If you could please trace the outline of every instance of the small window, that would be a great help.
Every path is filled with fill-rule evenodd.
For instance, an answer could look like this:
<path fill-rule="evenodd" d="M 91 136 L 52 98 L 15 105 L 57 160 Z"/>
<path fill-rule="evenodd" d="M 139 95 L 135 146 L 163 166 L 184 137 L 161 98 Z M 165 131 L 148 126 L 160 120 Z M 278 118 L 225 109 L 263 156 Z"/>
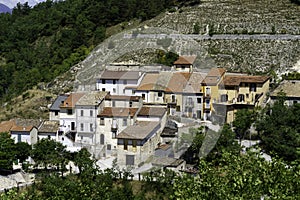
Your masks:
<path fill-rule="evenodd" d="M 93 117 L 93 110 L 90 110 L 90 117 Z"/>
<path fill-rule="evenodd" d="M 104 78 L 102 81 L 102 84 L 105 84 L 106 82 Z"/>
<path fill-rule="evenodd" d="M 133 103 L 131 100 L 129 103 L 129 107 L 132 107 Z"/>
<path fill-rule="evenodd" d="M 127 126 L 127 119 L 123 119 L 123 126 Z"/>
<path fill-rule="evenodd" d="M 142 99 L 145 100 L 145 94 L 142 94 Z"/>
<path fill-rule="evenodd" d="M 112 137 L 113 139 L 116 138 L 116 132 L 114 130 L 112 133 Z"/>
<path fill-rule="evenodd" d="M 82 122 L 80 125 L 80 131 L 84 131 L 84 124 Z"/>
<path fill-rule="evenodd" d="M 48 137 L 49 141 L 51 138 L 51 136 L 49 134 Z"/>
<path fill-rule="evenodd" d="M 247 92 L 246 97 L 247 98 L 249 98 L 249 94 Z"/>
<path fill-rule="evenodd" d="M 58 116 L 59 111 L 55 111 L 54 115 L 55 113 L 55 116 Z"/>
<path fill-rule="evenodd" d="M 101 126 L 105 125 L 105 123 L 104 118 L 100 118 L 100 125 L 103 125 Z"/>
<path fill-rule="evenodd" d="M 126 155 L 126 165 L 134 165 L 134 155 Z"/>
<path fill-rule="evenodd" d="M 64 141 L 64 137 L 62 137 L 62 141 Z"/>
<path fill-rule="evenodd" d="M 72 115 L 73 114 L 73 110 L 71 109 L 67 109 L 67 113 L 68 115 Z"/>
<path fill-rule="evenodd" d="M 113 84 L 116 84 L 116 80 L 113 80 Z"/>
<path fill-rule="evenodd" d="M 90 123 L 90 132 L 93 132 L 94 130 L 93 125 L 94 124 Z"/>
<path fill-rule="evenodd" d="M 227 102 L 228 100 L 228 95 L 226 94 L 222 94 L 221 97 L 221 102 Z"/>
<path fill-rule="evenodd" d="M 84 116 L 84 111 L 82 109 L 80 112 L 80 116 Z"/>
<path fill-rule="evenodd" d="M 197 103 L 200 104 L 201 104 L 202 101 L 201 98 L 197 98 Z"/>
<path fill-rule="evenodd" d="M 127 90 L 123 89 L 123 94 L 125 94 L 125 91 Z"/>
<path fill-rule="evenodd" d="M 111 150 L 111 144 L 108 144 L 107 146 L 107 150 Z"/>
<path fill-rule="evenodd" d="M 100 137 L 100 144 L 103 145 L 104 145 L 105 140 L 104 135 L 105 134 L 101 134 Z"/>
<path fill-rule="evenodd" d="M 116 88 L 113 88 L 113 93 L 116 93 Z"/>
<path fill-rule="evenodd" d="M 158 92 L 158 97 L 162 97 L 163 96 L 162 92 Z"/>
<path fill-rule="evenodd" d="M 116 106 L 116 102 L 114 101 L 112 101 L 112 107 L 115 107 Z"/>
<path fill-rule="evenodd" d="M 105 91 L 105 88 L 102 88 L 102 91 Z"/>
<path fill-rule="evenodd" d="M 132 141 L 132 146 L 135 147 L 137 146 L 137 141 L 135 140 Z"/>
<path fill-rule="evenodd" d="M 124 150 L 127 150 L 128 148 L 128 140 L 125 139 L 124 142 Z"/>

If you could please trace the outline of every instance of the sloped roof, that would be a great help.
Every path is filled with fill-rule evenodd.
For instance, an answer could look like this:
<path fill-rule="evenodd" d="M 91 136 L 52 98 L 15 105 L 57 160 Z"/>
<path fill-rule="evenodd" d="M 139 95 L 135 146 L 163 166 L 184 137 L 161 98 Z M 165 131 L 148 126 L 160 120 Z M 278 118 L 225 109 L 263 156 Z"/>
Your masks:
<path fill-rule="evenodd" d="M 161 117 L 166 113 L 167 109 L 166 107 L 152 106 L 143 106 L 140 110 L 138 114 L 138 116 L 146 116 Z"/>
<path fill-rule="evenodd" d="M 113 107 L 106 107 L 99 113 L 98 117 L 129 117 L 127 116 L 133 117 L 136 113 L 138 110 L 138 108 L 129 108 Z"/>
<path fill-rule="evenodd" d="M 0 133 L 9 132 L 10 132 L 10 131 L 12 127 L 12 126 L 16 123 L 12 120 L 8 121 L 4 121 L 0 123 Z"/>
<path fill-rule="evenodd" d="M 195 55 L 189 56 L 184 55 L 186 56 L 179 56 L 179 57 L 174 63 L 175 65 L 184 64 L 189 64 L 189 65 L 194 63 L 194 62 L 196 58 L 196 57 Z"/>
<path fill-rule="evenodd" d="M 99 105 L 100 102 L 105 98 L 108 93 L 109 92 L 101 91 L 94 91 L 86 93 L 76 102 L 76 106 L 82 105 L 82 106 L 86 105 L 87 106 L 91 105 L 94 106 Z"/>
<path fill-rule="evenodd" d="M 285 80 L 280 83 L 280 84 L 271 94 L 271 96 L 277 96 L 279 92 L 284 92 L 287 97 L 300 97 L 300 81 L 298 80 Z"/>
<path fill-rule="evenodd" d="M 35 119 L 22 119 L 18 118 L 16 119 L 12 119 L 13 123 L 14 122 L 13 126 L 12 126 L 10 131 L 24 132 L 28 132 L 32 130 L 35 126 L 38 129 L 43 121 Z"/>
<path fill-rule="evenodd" d="M 117 100 L 132 101 L 140 101 L 138 100 L 142 97 L 138 96 L 133 96 L 117 95 L 112 95 L 108 94 L 105 98 L 105 100 Z"/>
<path fill-rule="evenodd" d="M 135 80 L 139 79 L 140 75 L 140 72 L 136 71 L 113 71 L 105 70 L 100 76 L 99 78 L 101 79 L 112 80 Z"/>
<path fill-rule="evenodd" d="M 50 111 L 58 111 L 60 110 L 60 106 L 62 103 L 63 102 L 66 100 L 69 95 L 63 94 L 65 95 L 59 95 L 55 100 L 51 106 L 50 109 Z"/>
<path fill-rule="evenodd" d="M 60 108 L 74 108 L 77 102 L 81 97 L 85 95 L 85 93 L 71 93 L 68 97 L 60 106 Z"/>
<path fill-rule="evenodd" d="M 117 135 L 117 138 L 120 139 L 140 139 L 140 140 L 144 139 L 148 136 L 154 133 L 160 126 L 160 122 L 146 121 L 137 121 L 134 125 L 126 127 L 122 132 Z"/>
<path fill-rule="evenodd" d="M 211 68 L 207 75 L 208 77 L 213 76 L 218 77 L 223 76 L 226 71 L 226 69 L 224 68 Z"/>
<path fill-rule="evenodd" d="M 58 131 L 59 127 L 59 121 L 54 121 L 46 120 L 46 122 L 45 120 L 39 129 L 39 132 L 42 133 L 56 133 Z"/>
<path fill-rule="evenodd" d="M 157 73 L 147 73 L 143 78 L 141 82 L 137 88 L 137 90 L 153 90 L 154 86 L 156 83 L 159 76 L 159 74 Z"/>
<path fill-rule="evenodd" d="M 176 72 L 178 73 L 173 73 L 171 78 L 168 83 L 166 90 L 166 92 L 171 92 L 176 93 L 183 92 L 183 90 L 185 87 L 191 75 L 191 73 L 183 72 Z"/>
<path fill-rule="evenodd" d="M 223 81 L 223 84 L 226 86 L 238 86 L 242 83 L 263 83 L 267 81 L 271 77 L 265 76 L 242 76 L 226 75 Z"/>
<path fill-rule="evenodd" d="M 187 93 L 197 93 L 201 92 L 201 84 L 204 79 L 204 74 L 199 73 L 197 72 L 193 72 L 190 77 L 183 91 Z"/>

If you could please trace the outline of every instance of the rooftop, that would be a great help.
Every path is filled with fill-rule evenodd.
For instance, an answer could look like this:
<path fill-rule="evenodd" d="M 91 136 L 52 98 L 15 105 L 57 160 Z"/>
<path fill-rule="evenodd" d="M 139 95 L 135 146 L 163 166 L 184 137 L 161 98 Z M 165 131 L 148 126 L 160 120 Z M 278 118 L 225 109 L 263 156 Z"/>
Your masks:
<path fill-rule="evenodd" d="M 101 79 L 118 80 L 135 80 L 139 79 L 140 75 L 140 72 L 136 71 L 112 71 L 106 70 L 104 71 L 103 71 L 99 78 Z"/>
<path fill-rule="evenodd" d="M 167 110 L 166 107 L 150 106 L 143 106 L 140 110 L 138 114 L 138 116 L 146 116 L 161 117 L 165 114 Z"/>
<path fill-rule="evenodd" d="M 56 133 L 58 131 L 59 127 L 59 121 L 54 121 L 46 120 L 41 126 L 39 130 L 40 133 Z"/>
<path fill-rule="evenodd" d="M 96 106 L 100 104 L 104 99 L 108 93 L 109 92 L 99 91 L 94 91 L 86 93 L 76 102 L 76 106 L 91 106 L 89 105 Z"/>
<path fill-rule="evenodd" d="M 68 95 L 64 94 L 65 95 L 59 95 L 55 100 L 51 106 L 50 109 L 50 111 L 58 111 L 60 110 L 60 106 L 62 103 L 63 102 L 67 99 Z"/>
<path fill-rule="evenodd" d="M 136 113 L 138 109 L 139 108 L 127 108 L 111 107 L 105 107 L 98 115 L 98 117 L 129 117 L 127 116 L 133 117 Z"/>
<path fill-rule="evenodd" d="M 12 127 L 11 126 L 11 131 L 31 131 L 33 127 L 39 128 L 41 124 L 43 121 L 36 119 L 22 119 L 18 118 L 16 119 L 15 119 L 10 120 L 14 122 L 14 123 Z"/>
<path fill-rule="evenodd" d="M 120 133 L 117 136 L 118 139 L 139 139 L 141 140 L 146 138 L 155 132 L 160 126 L 160 122 L 146 121 L 137 121 L 135 124 L 126 128 Z"/>
<path fill-rule="evenodd" d="M 300 97 L 300 80 L 285 80 L 280 83 L 280 84 L 271 94 L 271 96 L 277 96 L 279 92 L 284 92 L 287 97 Z"/>
<path fill-rule="evenodd" d="M 80 98 L 86 94 L 84 93 L 71 93 L 66 99 L 60 106 L 60 108 L 74 108 L 75 106 L 75 105 Z"/>
<path fill-rule="evenodd" d="M 108 94 L 105 98 L 105 100 L 116 100 L 131 101 L 139 101 L 141 97 L 139 96 L 133 96 L 117 95 L 112 95 Z"/>
<path fill-rule="evenodd" d="M 196 58 L 196 56 L 194 55 L 190 56 L 186 56 L 187 55 L 183 56 L 179 56 L 179 57 L 174 63 L 175 65 L 186 64 L 193 64 Z"/>
<path fill-rule="evenodd" d="M 183 92 L 183 90 L 185 87 L 191 75 L 191 73 L 186 73 L 180 72 L 182 73 L 176 72 L 178 73 L 173 73 L 171 78 L 167 85 L 166 92 L 171 92 L 176 93 Z"/>
<path fill-rule="evenodd" d="M 235 75 L 226 75 L 223 81 L 223 84 L 226 86 L 238 86 L 242 83 L 265 83 L 271 77 L 265 76 L 251 76 L 245 75 L 247 76 Z"/>
<path fill-rule="evenodd" d="M 190 77 L 184 89 L 183 90 L 184 92 L 189 93 L 197 93 L 201 92 L 201 84 L 204 79 L 205 75 L 205 74 L 200 73 L 196 72 L 193 72 Z"/>

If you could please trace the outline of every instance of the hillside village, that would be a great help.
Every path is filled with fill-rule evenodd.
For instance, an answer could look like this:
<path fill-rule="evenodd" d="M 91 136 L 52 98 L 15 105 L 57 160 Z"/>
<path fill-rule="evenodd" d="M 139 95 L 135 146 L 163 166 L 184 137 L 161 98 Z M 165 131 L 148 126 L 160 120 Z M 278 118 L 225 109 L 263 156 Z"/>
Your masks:
<path fill-rule="evenodd" d="M 175 145 L 180 138 L 177 131 L 183 127 L 217 124 L 232 123 L 236 111 L 243 108 L 252 109 L 266 104 L 270 95 L 269 91 L 270 77 L 266 76 L 254 76 L 237 73 L 229 73 L 223 68 L 212 68 L 207 74 L 192 68 L 196 56 L 180 56 L 171 69 L 147 72 L 139 71 L 115 71 L 105 70 L 99 73 L 98 77 L 95 81 L 96 91 L 81 91 L 58 95 L 50 107 L 49 112 L 49 120 L 14 119 L 0 123 L 0 132 L 10 132 L 12 138 L 17 142 L 26 142 L 32 145 L 43 138 L 48 138 L 62 143 L 71 151 L 77 151 L 82 148 L 86 148 L 96 159 L 117 158 L 117 164 L 121 167 L 131 166 L 137 168 L 154 157 L 169 157 L 168 162 L 161 163 L 161 166 L 171 166 L 178 170 L 185 170 L 184 162 L 176 151 Z M 299 86 L 292 97 L 292 104 L 300 101 Z M 273 92 L 271 96 L 272 100 L 276 99 L 277 94 Z M 290 86 L 299 85 L 299 82 L 291 82 Z M 288 87 L 283 90 L 290 91 Z M 177 166 L 172 165 L 177 162 Z"/>

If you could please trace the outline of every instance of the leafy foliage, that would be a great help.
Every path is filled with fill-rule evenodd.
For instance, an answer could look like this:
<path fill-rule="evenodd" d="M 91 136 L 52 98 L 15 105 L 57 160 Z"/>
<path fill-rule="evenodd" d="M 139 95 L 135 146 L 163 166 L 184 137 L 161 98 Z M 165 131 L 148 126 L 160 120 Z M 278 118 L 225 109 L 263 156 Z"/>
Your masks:
<path fill-rule="evenodd" d="M 4 170 L 4 171 L 13 169 L 13 163 L 15 159 L 16 151 L 16 147 L 14 143 L 14 140 L 9 137 L 11 136 L 7 133 L 0 133 L 0 170 Z"/>
<path fill-rule="evenodd" d="M 11 15 L 7 14 L 0 14 L 0 59 L 3 60 L 0 65 L 0 96 L 8 98 L 13 96 L 35 85 L 40 82 L 49 82 L 58 75 L 66 71 L 73 65 L 84 59 L 88 55 L 92 48 L 101 42 L 105 39 L 106 28 L 117 24 L 124 21 L 128 21 L 134 18 L 144 20 L 149 19 L 157 15 L 164 10 L 179 5 L 186 1 L 156 0 L 151 1 L 145 0 L 126 0 L 122 1 L 112 0 L 103 1 L 85 0 L 75 0 L 55 1 L 49 0 L 38 4 L 32 8 L 26 3 L 22 4 L 18 2 Z"/>
<path fill-rule="evenodd" d="M 273 106 L 266 107 L 264 111 L 259 118 L 256 123 L 257 130 L 259 131 L 262 142 L 263 147 L 266 151 L 272 155 L 276 154 L 281 157 L 288 161 L 292 161 L 300 158 L 300 154 L 296 151 L 300 148 L 300 104 L 295 104 L 290 107 L 284 105 L 284 97 L 275 102 Z"/>

